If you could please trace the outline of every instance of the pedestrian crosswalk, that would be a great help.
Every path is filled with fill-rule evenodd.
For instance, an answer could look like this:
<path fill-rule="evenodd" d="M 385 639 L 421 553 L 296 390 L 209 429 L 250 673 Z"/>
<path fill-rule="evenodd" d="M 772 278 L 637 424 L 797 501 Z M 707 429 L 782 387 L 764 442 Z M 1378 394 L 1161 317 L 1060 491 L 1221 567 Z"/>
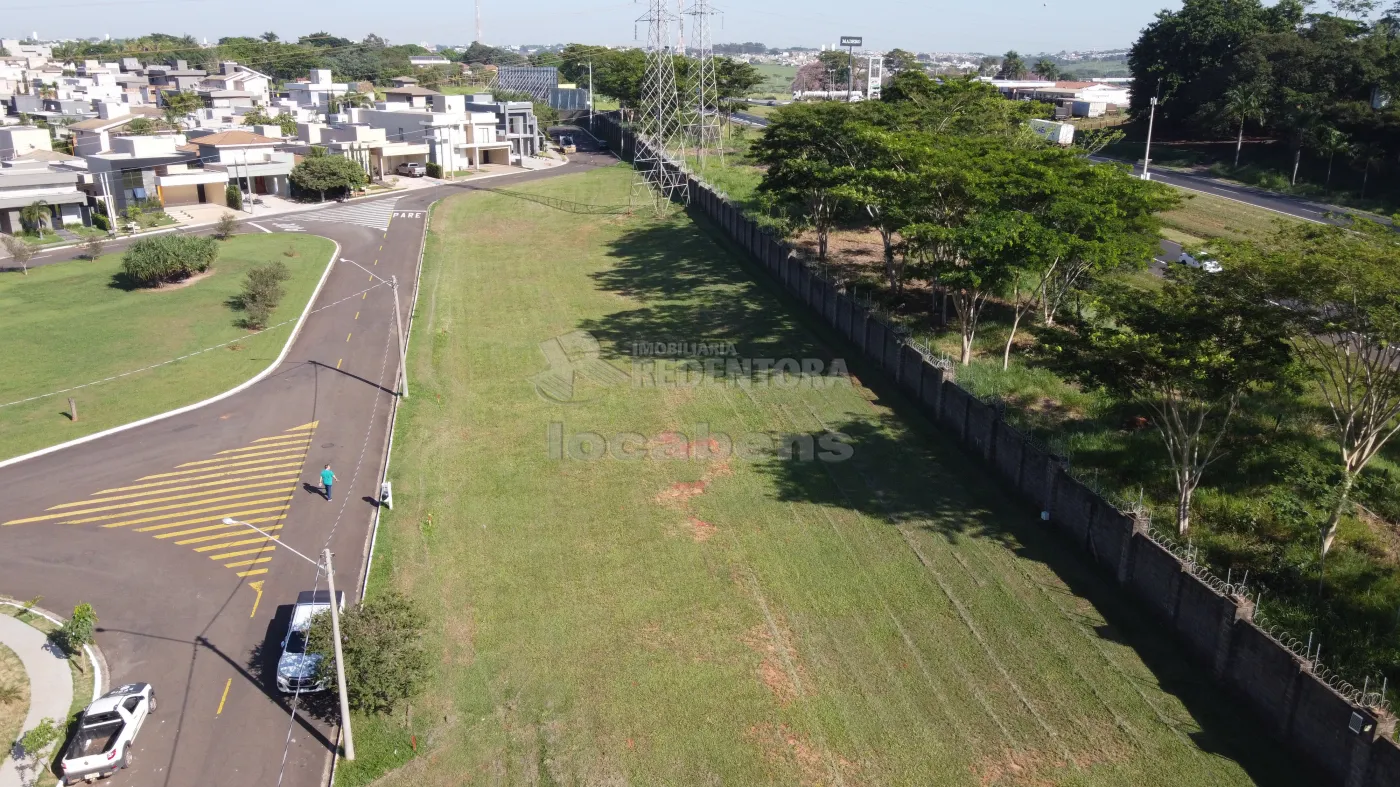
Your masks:
<path fill-rule="evenodd" d="M 101 490 L 85 500 L 51 506 L 44 514 L 2 522 L 4 526 L 40 523 L 63 525 L 96 525 L 150 535 L 157 540 L 188 548 L 198 555 L 222 564 L 241 578 L 266 574 L 290 504 L 292 502 L 318 421 L 253 441 L 247 446 L 219 451 L 210 458 L 181 463 L 169 472 L 143 476 L 128 485 Z M 256 526 L 263 534 L 248 528 L 248 524 Z"/>
<path fill-rule="evenodd" d="M 355 224 L 386 231 L 398 197 L 359 203 L 350 203 L 345 205 L 308 213 L 297 216 L 297 221 L 319 221 Z"/>

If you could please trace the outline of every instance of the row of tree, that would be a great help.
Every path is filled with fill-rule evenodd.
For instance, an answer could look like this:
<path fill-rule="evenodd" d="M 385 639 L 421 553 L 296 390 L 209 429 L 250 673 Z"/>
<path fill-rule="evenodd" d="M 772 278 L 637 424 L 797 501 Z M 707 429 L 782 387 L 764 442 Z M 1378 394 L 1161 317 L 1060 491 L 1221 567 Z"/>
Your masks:
<path fill-rule="evenodd" d="M 1400 88 L 1400 3 L 1375 19 L 1375 0 L 1333 0 L 1333 13 L 1312 13 L 1304 0 L 1282 0 L 1268 7 L 1260 0 L 1186 0 L 1180 11 L 1161 11 L 1133 47 L 1128 61 L 1134 78 L 1131 111 L 1145 118 L 1151 98 L 1158 98 L 1157 127 L 1185 137 L 1208 138 L 1229 134 L 1237 139 L 1236 156 L 1248 125 L 1287 144 L 1292 157 L 1294 183 L 1303 150 L 1311 149 L 1327 162 L 1326 182 L 1332 180 L 1332 163 L 1339 157 L 1352 163 L 1367 181 L 1372 170 L 1400 154 L 1400 109 L 1387 102 Z"/>

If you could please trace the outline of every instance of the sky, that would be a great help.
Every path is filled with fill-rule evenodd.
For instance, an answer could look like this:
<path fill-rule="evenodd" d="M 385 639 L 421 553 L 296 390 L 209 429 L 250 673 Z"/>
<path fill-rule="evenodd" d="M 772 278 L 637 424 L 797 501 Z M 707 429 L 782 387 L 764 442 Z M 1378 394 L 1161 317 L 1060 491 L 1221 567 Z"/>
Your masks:
<path fill-rule="evenodd" d="M 1181 0 L 1000 0 L 977 2 L 953 0 L 714 0 L 713 38 L 715 42 L 759 41 L 770 46 L 812 46 L 834 42 L 842 35 L 863 36 L 868 49 L 1001 53 L 1013 48 L 1023 53 L 1126 48 L 1163 7 L 1179 8 Z M 403 6 L 378 0 L 241 0 L 235 3 L 213 0 L 0 0 L 0 34 L 7 38 L 37 33 L 43 38 L 130 36 L 151 32 L 187 34 L 213 41 L 225 35 L 257 35 L 270 30 L 287 39 L 322 29 L 355 40 L 373 31 L 395 43 L 467 44 L 476 38 L 472 1 L 418 0 Z M 632 0 L 480 0 L 483 36 L 488 45 L 573 43 L 632 44 L 647 31 L 635 23 L 646 7 Z"/>

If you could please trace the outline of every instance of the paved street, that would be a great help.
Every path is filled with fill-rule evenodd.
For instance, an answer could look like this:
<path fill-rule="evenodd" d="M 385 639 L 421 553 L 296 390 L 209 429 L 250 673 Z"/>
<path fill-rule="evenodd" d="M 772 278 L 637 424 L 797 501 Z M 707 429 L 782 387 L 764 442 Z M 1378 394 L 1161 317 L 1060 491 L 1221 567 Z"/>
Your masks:
<path fill-rule="evenodd" d="M 382 281 L 396 274 L 406 320 L 428 208 L 437 199 L 474 186 L 463 182 L 426 190 L 244 224 L 243 231 L 304 231 L 329 237 L 341 244 L 341 255 L 316 303 L 322 310 L 310 316 L 285 362 L 267 379 L 233 397 L 191 412 L 0 469 L 9 504 L 0 519 L 0 591 L 17 598 L 43 597 L 44 605 L 60 611 L 90 601 L 100 616 L 98 639 L 108 661 L 113 683 L 151 681 L 162 697 L 158 723 L 143 730 L 134 764 L 114 785 L 314 785 L 324 783 L 334 732 L 327 724 L 299 712 L 292 722 L 290 699 L 275 691 L 272 674 L 295 593 L 317 586 L 317 570 L 290 552 L 314 553 L 328 545 L 336 556 L 336 585 L 354 599 L 363 570 L 398 367 L 392 290 Z M 584 152 L 566 167 L 485 181 L 481 187 L 497 188 L 613 162 Z M 319 470 L 329 462 L 339 479 L 331 502 L 316 487 Z M 253 522 L 269 536 L 221 523 L 225 516 Z"/>

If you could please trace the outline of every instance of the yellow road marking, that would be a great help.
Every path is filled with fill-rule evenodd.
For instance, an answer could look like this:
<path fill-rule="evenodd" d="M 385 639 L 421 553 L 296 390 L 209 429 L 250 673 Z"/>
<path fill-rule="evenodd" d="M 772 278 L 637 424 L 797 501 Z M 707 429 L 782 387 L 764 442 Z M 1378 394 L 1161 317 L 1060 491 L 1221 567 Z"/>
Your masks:
<path fill-rule="evenodd" d="M 97 494 L 103 494 L 149 488 L 190 481 L 198 481 L 231 476 L 240 476 L 246 473 L 252 473 L 280 469 L 299 467 L 303 462 L 292 462 L 261 467 L 251 467 L 239 470 L 232 470 L 184 479 L 172 480 L 100 490 Z M 244 476 L 248 478 L 272 477 L 268 476 Z M 198 470 L 190 472 L 204 472 L 204 470 Z"/>
<path fill-rule="evenodd" d="M 357 311 L 354 319 L 357 321 L 360 314 L 360 313 L 361 312 Z"/>
<path fill-rule="evenodd" d="M 250 614 L 250 618 L 255 617 L 263 592 L 263 580 L 248 583 L 250 587 L 255 590 L 257 594 Z M 243 572 L 246 573 L 253 573 L 251 572 Z"/>
<path fill-rule="evenodd" d="M 214 540 L 218 540 L 233 537 L 232 533 L 223 533 L 186 539 L 175 542 L 178 545 L 184 545 Z M 276 531 L 284 526 L 280 524 L 271 527 L 261 528 L 265 532 Z M 206 548 L 211 549 L 237 545 L 239 544 L 220 544 L 216 546 Z M 159 538 L 167 537 L 174 534 L 168 534 L 164 536 L 155 536 Z M 252 541 L 239 543 L 253 543 Z M 201 548 L 195 551 L 203 551 Z"/>
<path fill-rule="evenodd" d="M 273 559 L 270 557 L 264 557 L 255 559 L 224 564 L 224 567 L 229 568 L 241 567 L 263 563 L 269 562 Z"/>
<path fill-rule="evenodd" d="M 216 716 L 221 715 L 223 709 L 231 686 L 231 678 L 229 678 L 224 689 L 218 708 L 216 711 Z"/>
<path fill-rule="evenodd" d="M 214 455 L 223 456 L 231 454 L 239 454 L 278 448 L 287 448 L 300 445 L 309 445 L 312 437 L 299 435 L 285 437 L 283 442 L 270 443 L 220 451 Z"/>
<path fill-rule="evenodd" d="M 374 277 L 373 274 L 370 274 L 369 276 L 369 280 L 372 281 L 373 281 Z"/>
<path fill-rule="evenodd" d="M 190 470 L 145 476 L 138 480 L 145 480 L 188 475 L 194 473 L 202 473 L 220 470 L 239 473 L 250 472 L 261 469 L 271 469 L 289 466 L 298 466 L 301 461 L 295 461 L 290 464 L 275 464 L 294 460 L 294 456 L 283 456 L 272 458 L 267 458 L 249 461 L 235 462 L 209 467 L 203 467 Z M 240 470 L 226 470 L 229 468 L 245 468 Z"/>
<path fill-rule="evenodd" d="M 225 515 L 230 518 L 244 516 L 255 513 L 282 512 L 287 507 L 287 503 L 276 499 L 261 502 L 277 502 L 282 504 L 272 507 L 248 510 L 235 513 L 221 513 L 215 516 L 185 520 L 176 522 L 137 528 L 133 532 L 148 532 L 206 522 L 220 522 L 217 528 L 230 527 L 221 523 Z M 212 530 L 217 527 L 204 527 L 193 530 L 188 530 L 175 533 L 156 534 L 155 538 L 162 539 Z M 252 523 L 275 521 L 281 516 L 242 520 Z M 114 525 L 109 524 L 103 527 L 114 527 L 130 523 L 118 523 Z M 152 519 L 162 519 L 167 517 L 156 517 Z"/>
<path fill-rule="evenodd" d="M 346 342 L 349 342 L 351 338 L 352 334 L 351 333 L 347 333 L 347 337 Z"/>
<path fill-rule="evenodd" d="M 253 549 L 242 550 L 214 555 L 208 556 L 212 560 L 220 560 L 230 558 L 275 551 L 275 546 L 269 545 Z"/>
<path fill-rule="evenodd" d="M 108 502 L 149 496 L 149 495 L 211 487 L 217 487 L 246 480 L 295 477 L 299 475 L 299 471 L 279 472 L 227 480 L 184 485 L 162 489 L 104 498 L 94 498 L 83 502 L 71 503 L 54 506 L 46 510 L 54 510 L 94 503 Z"/>
<path fill-rule="evenodd" d="M 238 485 L 168 496 L 82 509 L 60 514 L 50 515 L 46 518 L 61 518 L 66 516 L 86 514 L 125 508 L 141 507 L 149 504 L 183 500 L 190 501 L 179 505 L 195 505 L 194 499 L 201 498 L 213 494 L 285 485 L 286 481 L 278 480 Z M 98 500 L 85 501 L 77 505 L 89 505 L 93 503 L 104 503 L 110 500 L 124 498 L 110 498 Z M 167 506 L 149 510 L 166 510 L 175 506 Z M 173 490 L 163 490 L 155 494 L 163 494 L 168 491 L 179 491 L 177 487 Z M 47 510 L 53 510 L 62 506 L 56 506 Z M 116 514 L 112 516 L 122 516 L 125 514 Z"/>
<path fill-rule="evenodd" d="M 339 359 L 336 365 L 336 369 L 340 369 L 343 362 L 343 358 Z"/>
<path fill-rule="evenodd" d="M 285 433 L 308 430 L 314 430 L 319 424 L 319 420 L 284 430 Z"/>
<path fill-rule="evenodd" d="M 216 550 L 266 542 L 270 540 L 276 540 L 278 536 L 262 537 L 247 539 L 195 548 L 194 552 L 201 553 Z"/>
<path fill-rule="evenodd" d="M 263 456 L 276 457 L 276 462 L 288 459 L 295 455 L 300 454 L 304 456 L 309 447 L 309 443 L 303 447 L 279 448 L 261 453 L 247 454 L 237 457 L 228 457 L 190 462 L 179 465 L 178 467 L 191 467 L 199 465 L 204 465 L 222 462 L 226 462 L 230 459 L 248 459 L 255 456 Z M 274 461 L 268 458 L 261 461 Z"/>
<path fill-rule="evenodd" d="M 183 502 L 136 511 L 128 511 L 70 520 L 65 518 L 72 516 L 124 508 L 148 503 L 187 498 L 199 498 L 209 493 L 175 496 L 133 504 L 129 503 L 84 510 L 45 515 L 4 522 L 4 526 L 61 519 L 68 524 L 83 524 L 135 514 L 181 509 L 193 505 L 200 505 L 257 496 L 267 494 L 272 490 L 262 489 L 257 491 L 204 499 L 190 499 Z M 285 482 L 268 482 L 268 483 L 248 485 L 248 487 L 282 486 Z M 211 508 L 198 511 L 184 512 L 191 514 L 216 512 L 220 508 Z M 157 519 L 164 517 L 153 517 Z"/>
<path fill-rule="evenodd" d="M 267 569 L 256 569 L 247 571 L 237 572 L 236 576 L 241 578 L 251 576 L 269 573 Z"/>
<path fill-rule="evenodd" d="M 108 528 L 124 528 L 128 525 L 142 525 L 160 520 L 168 520 L 172 517 L 192 517 L 197 514 L 216 514 L 220 517 L 234 517 L 235 514 L 230 511 L 231 506 L 216 506 L 196 511 L 174 511 L 168 514 L 162 514 L 157 517 L 144 517 L 139 520 L 128 520 L 124 522 L 110 522 L 101 527 Z M 239 501 L 238 506 L 266 506 L 271 503 L 280 503 L 284 505 L 276 508 L 260 508 L 259 515 L 263 511 L 280 511 L 292 497 L 290 493 L 285 497 L 266 497 L 262 500 L 249 500 Z M 175 524 L 162 525 L 158 527 L 136 528 L 136 532 L 157 531 L 162 528 L 171 528 L 186 522 L 175 522 Z M 213 517 L 204 520 L 188 520 L 189 524 L 213 521 Z M 140 511 L 132 511 L 133 514 L 140 514 Z M 244 510 L 247 515 L 254 512 Z M 102 521 L 107 517 L 97 517 Z"/>
<path fill-rule="evenodd" d="M 368 299 L 367 298 L 367 290 L 366 292 L 362 294 L 362 300 Z"/>

